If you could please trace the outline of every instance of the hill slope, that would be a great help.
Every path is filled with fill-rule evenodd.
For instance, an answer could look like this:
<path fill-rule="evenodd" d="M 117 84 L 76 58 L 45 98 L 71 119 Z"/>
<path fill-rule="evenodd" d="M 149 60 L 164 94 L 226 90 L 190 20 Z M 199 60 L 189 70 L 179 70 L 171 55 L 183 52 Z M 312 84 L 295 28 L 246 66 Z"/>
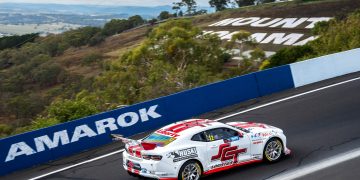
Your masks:
<path fill-rule="evenodd" d="M 104 41 L 92 46 L 88 45 L 72 46 L 61 53 L 47 54 L 54 51 L 48 48 L 57 43 L 56 51 L 63 47 L 62 38 L 67 38 L 70 42 L 79 38 L 77 33 L 68 35 L 66 34 L 53 37 L 39 38 L 33 43 L 29 43 L 17 50 L 4 50 L 0 52 L 0 60 L 8 64 L 0 69 L 0 101 L 0 135 L 6 135 L 24 131 L 32 128 L 37 128 L 59 123 L 59 120 L 38 116 L 42 115 L 46 116 L 48 112 L 43 113 L 47 106 L 55 102 L 62 102 L 53 106 L 66 106 L 85 110 L 83 114 L 78 114 L 72 117 L 79 117 L 112 108 L 124 103 L 131 103 L 135 101 L 118 101 L 117 104 L 104 103 L 102 109 L 98 109 L 86 100 L 100 98 L 101 94 L 87 94 L 96 87 L 98 88 L 107 81 L 112 83 L 117 81 L 111 77 L 120 77 L 124 79 L 131 79 L 131 76 L 107 76 L 123 71 L 117 64 L 121 63 L 121 56 L 144 41 L 150 29 L 155 28 L 151 25 L 137 28 L 113 36 L 107 37 Z M 271 4 L 235 9 L 231 9 L 208 15 L 203 15 L 192 18 L 193 23 L 209 33 L 215 33 L 226 41 L 231 33 L 241 30 L 246 30 L 258 36 L 264 35 L 259 46 L 266 51 L 277 51 L 282 48 L 292 45 L 311 37 L 311 28 L 305 28 L 311 24 L 310 18 L 335 17 L 342 17 L 346 14 L 360 7 L 360 1 L 355 2 L 350 0 L 338 1 L 313 2 L 300 4 L 293 2 Z M 143 100 L 177 91 L 167 91 L 162 94 L 159 92 L 138 98 L 138 100 Z M 265 23 L 273 20 L 275 22 L 263 27 L 255 27 L 253 23 L 261 21 Z M 246 71 L 231 73 L 225 77 L 229 77 L 254 70 L 254 68 Z M 292 35 L 302 35 L 296 41 L 289 43 L 292 39 Z M 10 58 L 14 60 L 15 65 L 10 65 L 7 61 Z M 226 76 L 206 78 L 220 80 Z M 247 21 L 254 20 L 250 23 L 241 24 L 243 19 Z M 79 101 L 67 101 L 62 99 L 76 99 Z M 86 32 L 97 31 L 89 28 Z M 108 83 L 104 88 L 112 88 Z M 275 26 L 273 25 L 282 21 L 285 22 Z M 53 113 L 60 109 L 53 108 Z M 37 116 L 37 121 L 32 122 Z M 124 97 L 130 96 L 124 93 Z M 286 25 L 292 27 L 287 29 Z M 232 65 L 233 61 L 227 64 Z M 205 81 L 199 84 L 209 82 Z"/>

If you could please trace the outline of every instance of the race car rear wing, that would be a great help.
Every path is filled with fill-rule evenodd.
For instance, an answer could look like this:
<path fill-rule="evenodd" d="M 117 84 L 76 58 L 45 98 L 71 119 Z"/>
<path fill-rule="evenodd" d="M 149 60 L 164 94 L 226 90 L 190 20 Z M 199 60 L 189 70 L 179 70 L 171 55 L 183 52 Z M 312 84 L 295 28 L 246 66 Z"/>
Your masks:
<path fill-rule="evenodd" d="M 138 141 L 133 139 L 125 138 L 124 139 L 123 135 L 117 134 L 111 134 L 111 137 L 114 139 L 112 140 L 121 141 L 125 144 L 127 144 L 131 146 L 138 145 L 139 145 L 145 150 L 151 150 L 155 149 L 157 145 L 153 143 L 141 142 L 141 143 Z"/>
<path fill-rule="evenodd" d="M 140 143 L 136 140 L 123 137 L 123 135 L 117 134 L 111 134 L 111 136 L 113 139 L 113 140 L 117 141 L 121 141 L 125 144 L 138 144 Z"/>

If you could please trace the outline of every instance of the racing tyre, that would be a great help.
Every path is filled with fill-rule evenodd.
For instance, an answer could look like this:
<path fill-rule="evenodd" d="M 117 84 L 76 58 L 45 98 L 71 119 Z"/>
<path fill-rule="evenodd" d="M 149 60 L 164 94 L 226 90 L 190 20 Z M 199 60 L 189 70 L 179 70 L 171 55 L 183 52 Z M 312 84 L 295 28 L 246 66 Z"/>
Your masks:
<path fill-rule="evenodd" d="M 184 164 L 181 168 L 179 172 L 178 179 L 181 180 L 199 180 L 202 174 L 202 170 L 199 163 L 195 161 L 191 160 L 184 163 Z"/>
<path fill-rule="evenodd" d="M 271 138 L 265 145 L 263 155 L 264 153 L 264 159 L 269 162 L 272 163 L 279 161 L 283 155 L 283 146 L 281 141 L 277 138 Z"/>

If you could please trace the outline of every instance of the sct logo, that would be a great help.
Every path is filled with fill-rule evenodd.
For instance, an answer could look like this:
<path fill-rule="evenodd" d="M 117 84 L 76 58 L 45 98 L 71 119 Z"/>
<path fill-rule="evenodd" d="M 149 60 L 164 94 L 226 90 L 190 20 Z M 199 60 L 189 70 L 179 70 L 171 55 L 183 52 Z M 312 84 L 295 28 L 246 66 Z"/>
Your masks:
<path fill-rule="evenodd" d="M 145 122 L 151 118 L 155 119 L 163 116 L 156 112 L 158 105 L 154 105 L 147 108 L 143 108 L 138 110 L 138 112 L 127 112 L 119 115 L 116 119 L 112 117 L 96 121 L 94 122 L 95 127 L 94 129 L 90 128 L 87 124 L 80 125 L 70 129 L 70 128 L 59 131 L 53 133 L 52 139 L 47 135 L 40 136 L 33 139 L 33 142 L 36 148 L 33 148 L 23 141 L 13 144 L 10 146 L 5 162 L 12 161 L 17 157 L 23 155 L 32 155 L 46 150 L 46 148 L 49 149 L 58 148 L 59 144 L 64 145 L 71 143 L 77 142 L 84 137 L 94 137 L 99 135 L 104 134 L 108 131 L 114 131 L 119 129 L 119 127 L 124 128 L 132 126 L 140 121 Z"/>
<path fill-rule="evenodd" d="M 219 146 L 219 150 L 217 155 L 211 157 L 211 161 L 220 159 L 222 162 L 225 161 L 232 159 L 233 159 L 233 163 L 237 163 L 238 161 L 237 157 L 238 159 L 239 154 L 242 154 L 247 152 L 247 150 L 246 148 L 240 149 L 239 150 L 237 146 L 230 146 L 230 144 L 226 143 L 227 144 L 222 144 Z"/>

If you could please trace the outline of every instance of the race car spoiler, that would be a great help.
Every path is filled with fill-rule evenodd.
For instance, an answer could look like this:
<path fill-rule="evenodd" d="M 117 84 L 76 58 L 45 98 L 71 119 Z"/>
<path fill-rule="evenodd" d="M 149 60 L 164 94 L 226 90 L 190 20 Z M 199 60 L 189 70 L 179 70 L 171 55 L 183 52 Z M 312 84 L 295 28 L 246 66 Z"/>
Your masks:
<path fill-rule="evenodd" d="M 122 136 L 124 135 L 116 134 L 112 134 L 110 135 L 113 139 L 113 140 L 117 141 L 121 141 L 125 144 L 139 144 L 137 140 L 126 138 Z"/>
<path fill-rule="evenodd" d="M 111 134 L 111 137 L 114 139 L 112 140 L 121 141 L 125 144 L 132 145 L 130 146 L 139 145 L 145 150 L 151 150 L 155 149 L 157 145 L 153 143 L 141 142 L 140 144 L 139 141 L 136 140 L 123 137 L 123 135 L 117 134 Z"/>

